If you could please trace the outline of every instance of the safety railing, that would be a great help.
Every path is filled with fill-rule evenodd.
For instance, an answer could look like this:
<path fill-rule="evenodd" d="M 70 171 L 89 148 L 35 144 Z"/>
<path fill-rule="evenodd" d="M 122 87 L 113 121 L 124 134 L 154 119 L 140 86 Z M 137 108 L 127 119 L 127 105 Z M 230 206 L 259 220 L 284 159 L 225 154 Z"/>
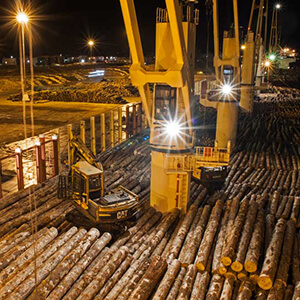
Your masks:
<path fill-rule="evenodd" d="M 227 148 L 203 147 L 196 147 L 194 153 L 187 155 L 167 155 L 165 160 L 165 164 L 164 166 L 167 172 L 186 172 L 193 171 L 201 167 L 209 167 L 207 166 L 215 167 L 229 164 L 230 154 Z"/>
<path fill-rule="evenodd" d="M 203 162 L 207 162 L 220 163 L 220 164 L 224 163 L 228 163 L 230 158 L 230 154 L 227 148 L 206 147 L 196 147 L 196 152 L 195 157 L 196 161 Z"/>

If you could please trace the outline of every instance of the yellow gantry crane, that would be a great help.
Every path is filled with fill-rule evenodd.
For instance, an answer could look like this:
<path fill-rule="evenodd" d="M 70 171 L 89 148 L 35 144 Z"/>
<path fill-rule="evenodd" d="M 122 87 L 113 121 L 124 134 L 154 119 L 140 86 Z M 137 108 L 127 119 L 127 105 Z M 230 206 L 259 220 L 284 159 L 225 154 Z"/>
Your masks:
<path fill-rule="evenodd" d="M 166 9 L 158 9 L 156 21 L 156 61 L 155 68 L 151 70 L 145 68 L 143 53 L 138 24 L 133 0 L 120 0 L 127 35 L 132 59 L 132 65 L 130 69 L 132 84 L 138 88 L 148 123 L 150 128 L 151 160 L 151 205 L 162 211 L 168 211 L 175 207 L 186 210 L 189 197 L 189 191 L 191 176 L 191 170 L 166 170 L 170 156 L 183 156 L 190 153 L 193 146 L 192 129 L 191 103 L 193 94 L 193 79 L 196 25 L 198 21 L 198 11 L 194 9 L 194 1 L 187 1 L 185 17 L 177 0 L 166 0 Z M 154 85 L 152 95 L 150 91 L 150 84 Z"/>
<path fill-rule="evenodd" d="M 163 212 L 168 211 L 176 207 L 186 212 L 188 205 L 190 184 L 192 173 L 198 178 L 210 180 L 219 180 L 219 176 L 224 176 L 229 159 L 229 152 L 227 148 L 201 147 L 194 148 L 191 105 L 194 94 L 194 71 L 196 26 L 198 22 L 199 11 L 194 8 L 196 0 L 187 0 L 180 3 L 176 0 L 166 0 L 166 9 L 158 8 L 156 18 L 156 32 L 155 65 L 152 69 L 145 67 L 142 47 L 137 19 L 133 0 L 120 0 L 127 35 L 132 59 L 132 65 L 130 69 L 132 84 L 138 88 L 150 129 L 151 161 L 151 205 Z M 150 92 L 150 84 L 154 91 Z"/>
<path fill-rule="evenodd" d="M 208 92 L 204 91 L 201 92 L 200 101 L 201 104 L 208 107 L 212 107 L 217 109 L 216 146 L 218 148 L 227 148 L 230 152 L 230 148 L 234 147 L 236 138 L 238 117 L 238 109 L 240 97 L 241 78 L 240 55 L 239 27 L 238 14 L 238 9 L 237 0 L 233 0 L 234 25 L 230 31 L 225 31 L 223 35 L 223 47 L 222 56 L 220 56 L 219 47 L 219 27 L 218 0 L 213 0 L 213 24 L 214 46 L 214 63 L 216 79 L 211 88 Z"/>

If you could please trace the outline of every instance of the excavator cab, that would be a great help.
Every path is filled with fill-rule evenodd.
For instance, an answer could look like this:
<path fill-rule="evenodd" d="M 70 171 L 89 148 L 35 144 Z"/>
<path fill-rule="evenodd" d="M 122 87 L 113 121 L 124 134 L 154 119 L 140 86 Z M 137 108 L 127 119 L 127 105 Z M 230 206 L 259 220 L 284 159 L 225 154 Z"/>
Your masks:
<path fill-rule="evenodd" d="M 140 210 L 140 205 L 138 196 L 124 187 L 119 186 L 105 195 L 104 190 L 104 172 L 101 164 L 97 162 L 95 157 L 80 139 L 76 137 L 72 137 L 70 141 L 70 163 L 71 163 L 69 175 L 60 175 L 59 179 L 58 196 L 59 198 L 72 201 L 75 207 L 85 216 L 93 222 L 97 224 L 116 223 L 132 219 Z"/>

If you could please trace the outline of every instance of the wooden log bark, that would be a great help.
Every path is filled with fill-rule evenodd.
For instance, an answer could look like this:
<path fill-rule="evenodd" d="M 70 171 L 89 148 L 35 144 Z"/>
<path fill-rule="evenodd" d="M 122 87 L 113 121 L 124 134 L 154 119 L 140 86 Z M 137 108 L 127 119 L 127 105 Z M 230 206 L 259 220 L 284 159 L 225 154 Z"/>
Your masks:
<path fill-rule="evenodd" d="M 231 207 L 231 200 L 226 201 L 226 207 L 224 215 L 222 219 L 220 230 L 217 237 L 215 250 L 213 255 L 212 266 L 212 273 L 216 273 L 225 274 L 226 269 L 224 273 L 224 267 L 220 265 L 220 263 L 225 236 L 226 232 L 227 224 Z"/>
<path fill-rule="evenodd" d="M 218 200 L 215 205 L 210 216 L 207 227 L 204 234 L 196 259 L 196 266 L 198 270 L 204 271 L 207 266 L 207 263 L 209 256 L 218 227 L 222 212 L 223 205 L 222 201 Z"/>
<path fill-rule="evenodd" d="M 267 298 L 267 300 L 282 300 L 284 298 L 285 292 L 285 284 L 281 281 L 275 281 L 275 283 L 273 287 L 271 288 Z"/>
<path fill-rule="evenodd" d="M 192 290 L 195 278 L 197 271 L 195 265 L 189 265 L 181 286 L 179 290 L 179 291 L 178 295 L 176 299 L 179 300 L 188 300 L 190 297 Z"/>
<path fill-rule="evenodd" d="M 234 288 L 234 282 L 235 282 L 234 278 L 230 277 L 228 278 L 226 278 L 224 282 L 222 292 L 220 298 L 220 300 L 231 300 Z"/>
<path fill-rule="evenodd" d="M 231 232 L 229 233 L 228 240 L 225 245 L 224 252 L 223 250 L 221 261 L 224 266 L 230 266 L 232 262 L 235 257 L 235 254 L 238 241 L 244 224 L 247 211 L 248 210 L 249 200 L 248 198 L 245 198 L 241 204 L 238 214 L 234 222 L 234 225 Z"/>
<path fill-rule="evenodd" d="M 300 282 L 298 282 L 295 286 L 294 292 L 292 300 L 296 300 L 300 299 Z"/>
<path fill-rule="evenodd" d="M 65 244 L 53 255 L 44 262 L 42 268 L 40 268 L 36 279 L 35 278 L 34 274 L 33 274 L 24 280 L 13 292 L 10 296 L 13 299 L 23 299 L 27 297 L 31 294 L 35 287 L 35 283 L 39 284 L 62 260 L 72 249 L 78 242 L 86 233 L 86 230 L 81 229 Z"/>
<path fill-rule="evenodd" d="M 52 227 L 43 235 L 36 241 L 35 241 L 31 247 L 30 247 L 13 261 L 13 262 L 0 272 L 0 282 L 3 282 L 11 277 L 25 264 L 33 259 L 35 255 L 39 255 L 50 242 L 57 237 L 58 233 L 57 229 L 53 227 Z"/>
<path fill-rule="evenodd" d="M 280 193 L 278 191 L 274 191 L 274 192 L 271 198 L 270 209 L 270 214 L 275 216 L 278 208 L 280 197 Z"/>
<path fill-rule="evenodd" d="M 207 294 L 206 295 L 206 300 L 215 300 L 219 299 L 221 294 L 224 280 L 224 277 L 218 274 L 214 274 L 212 277 Z"/>
<path fill-rule="evenodd" d="M 80 259 L 98 237 L 99 237 L 100 233 L 97 228 L 92 228 L 76 246 L 70 253 L 66 255 L 62 261 L 55 267 L 47 277 L 36 289 L 28 298 L 33 300 L 37 298 L 46 299 L 48 296 L 58 283 L 62 280 L 64 276 L 68 274 L 71 269 Z"/>
<path fill-rule="evenodd" d="M 138 270 L 130 279 L 128 283 L 125 287 L 117 297 L 116 299 L 119 300 L 128 300 L 128 299 L 133 292 L 136 287 L 144 275 L 150 264 L 150 259 L 148 258 L 146 258 L 144 263 L 140 266 Z M 107 297 L 104 299 L 107 300 L 111 298 Z"/>
<path fill-rule="evenodd" d="M 43 235 L 48 230 L 45 228 L 35 233 L 37 234 L 32 235 L 28 238 L 22 241 L 20 244 L 16 246 L 11 249 L 0 258 L 0 270 L 4 269 L 6 267 L 14 260 L 19 256 L 33 244 L 35 239 L 37 239 Z"/>
<path fill-rule="evenodd" d="M 181 268 L 179 273 L 173 285 L 170 290 L 166 299 L 167 300 L 172 300 L 176 299 L 177 296 L 181 285 L 184 277 L 186 273 L 186 269 L 185 268 Z"/>
<path fill-rule="evenodd" d="M 251 298 L 254 287 L 253 283 L 250 281 L 243 281 L 241 286 L 240 289 L 239 294 L 238 292 L 237 300 L 250 300 Z"/>
<path fill-rule="evenodd" d="M 191 300 L 204 300 L 210 279 L 210 277 L 209 272 L 206 271 L 203 273 L 198 272 L 196 276 L 190 299 Z"/>
<path fill-rule="evenodd" d="M 128 255 L 125 260 L 124 260 L 116 271 L 113 275 L 106 283 L 96 296 L 94 299 L 97 300 L 102 300 L 109 292 L 115 284 L 117 284 L 118 281 L 129 267 L 133 259 L 132 255 L 128 254 Z"/>
<path fill-rule="evenodd" d="M 237 250 L 237 252 L 235 260 L 232 264 L 231 267 L 234 271 L 239 272 L 243 269 L 243 267 L 248 248 L 251 238 L 258 209 L 258 205 L 256 201 L 255 200 L 251 200 L 249 204 L 250 207 L 247 213 L 245 224 L 242 233 Z"/>
<path fill-rule="evenodd" d="M 279 219 L 276 224 L 272 238 L 266 253 L 265 258 L 260 275 L 258 281 L 258 285 L 263 289 L 267 290 L 271 288 L 273 284 L 274 278 L 276 273 L 282 246 L 284 233 L 285 232 L 286 222 L 284 219 Z"/>
<path fill-rule="evenodd" d="M 30 275 L 34 272 L 35 268 L 35 263 L 33 260 L 29 265 L 25 267 L 21 270 L 12 278 L 8 281 L 3 282 L 3 287 L 1 284 L 0 294 L 0 298 L 4 298 L 8 295 L 15 289 Z M 69 231 L 55 239 L 55 240 L 42 254 L 37 257 L 36 264 L 37 267 L 40 268 L 44 262 L 69 240 L 71 239 L 73 235 L 77 232 L 77 227 L 72 227 Z"/>
<path fill-rule="evenodd" d="M 285 196 L 282 198 L 276 213 L 276 218 L 279 219 L 282 215 L 285 208 L 288 200 L 288 196 Z"/>
<path fill-rule="evenodd" d="M 60 282 L 54 289 L 46 299 L 52 300 L 56 300 L 61 299 L 68 290 L 72 285 L 87 268 L 91 263 L 102 251 L 112 238 L 109 233 L 104 233 L 93 245 L 79 261 L 70 271 Z"/>
<path fill-rule="evenodd" d="M 288 219 L 289 219 L 293 205 L 294 201 L 294 197 L 292 196 L 288 196 L 288 199 L 285 207 L 281 217 L 287 220 Z"/>
<path fill-rule="evenodd" d="M 148 298 L 156 286 L 156 285 L 161 278 L 164 274 L 167 268 L 167 263 L 162 257 L 158 256 L 157 256 L 153 258 L 153 259 L 145 274 L 128 299 L 129 300 L 134 300 L 138 299 L 140 300 L 144 300 L 148 299 Z"/>
<path fill-rule="evenodd" d="M 173 243 L 170 249 L 170 253 L 167 262 L 169 263 L 174 260 L 173 259 L 177 258 L 185 238 L 188 232 L 197 212 L 198 206 L 197 204 L 192 204 L 184 218 L 178 232 L 176 237 L 174 238 Z"/>
<path fill-rule="evenodd" d="M 293 253 L 292 266 L 292 280 L 295 286 L 296 284 L 296 283 L 300 281 L 300 269 L 299 252 L 299 248 L 298 241 L 297 237 L 295 237 Z"/>
<path fill-rule="evenodd" d="M 169 266 L 167 271 L 159 285 L 152 299 L 153 300 L 157 300 L 164 299 L 167 297 L 168 293 L 172 286 L 180 270 L 181 265 L 179 260 L 175 259 L 174 259 L 172 263 Z"/>
<path fill-rule="evenodd" d="M 285 292 L 284 300 L 292 300 L 294 291 L 294 286 L 292 285 L 288 285 Z"/>
<path fill-rule="evenodd" d="M 126 246 L 122 246 L 112 257 L 109 261 L 100 271 L 96 276 L 87 286 L 84 290 L 77 298 L 79 300 L 86 300 L 93 299 L 113 273 L 114 273 L 121 263 L 124 261 L 128 254 L 128 249 Z"/>
<path fill-rule="evenodd" d="M 288 277 L 288 273 L 292 258 L 293 249 L 296 230 L 296 225 L 294 221 L 293 220 L 289 220 L 286 224 L 286 229 L 285 231 L 283 244 L 281 256 L 278 268 L 276 275 L 276 279 L 277 281 L 281 281 L 286 285 Z"/>
<path fill-rule="evenodd" d="M 266 216 L 265 229 L 265 240 L 264 247 L 265 251 L 266 251 L 268 247 L 271 240 L 274 228 L 276 223 L 276 219 L 274 215 L 273 214 L 269 214 Z"/>
<path fill-rule="evenodd" d="M 101 269 L 105 268 L 104 267 L 115 253 L 117 252 L 118 248 L 114 247 L 111 247 L 104 255 L 99 257 L 79 278 L 71 287 L 68 291 L 67 293 L 62 299 L 66 300 L 69 299 L 76 299 L 92 280 L 94 279 Z"/>
<path fill-rule="evenodd" d="M 18 229 L 14 230 L 8 234 L 7 234 L 1 238 L 0 243 L 0 255 L 4 255 L 5 253 L 11 249 L 16 245 L 17 245 L 31 235 L 31 230 L 28 224 L 22 224 Z"/>
<path fill-rule="evenodd" d="M 181 261 L 182 265 L 185 266 L 185 267 L 194 262 L 198 250 L 204 233 L 205 231 L 206 225 L 210 215 L 211 210 L 211 206 L 209 205 L 205 205 L 205 206 L 202 213 L 198 223 L 195 228 L 193 238 L 191 241 L 192 242 L 189 246 L 189 248 L 182 257 L 180 261 Z"/>
<path fill-rule="evenodd" d="M 198 208 L 198 209 L 194 219 L 192 223 L 189 231 L 183 245 L 178 258 L 181 262 L 185 256 L 187 251 L 189 251 L 191 243 L 192 243 L 194 236 L 194 232 L 197 225 L 201 217 L 201 215 L 203 211 L 203 207 Z"/>
<path fill-rule="evenodd" d="M 260 210 L 257 215 L 256 223 L 255 224 L 253 233 L 247 253 L 245 260 L 245 262 L 244 267 L 246 271 L 252 273 L 256 271 L 257 270 L 259 258 L 262 252 L 263 243 L 264 227 L 264 212 Z"/>
<path fill-rule="evenodd" d="M 299 219 L 300 205 L 300 197 L 298 197 L 296 196 L 294 201 L 291 215 L 291 219 L 295 221 L 297 225 Z"/>

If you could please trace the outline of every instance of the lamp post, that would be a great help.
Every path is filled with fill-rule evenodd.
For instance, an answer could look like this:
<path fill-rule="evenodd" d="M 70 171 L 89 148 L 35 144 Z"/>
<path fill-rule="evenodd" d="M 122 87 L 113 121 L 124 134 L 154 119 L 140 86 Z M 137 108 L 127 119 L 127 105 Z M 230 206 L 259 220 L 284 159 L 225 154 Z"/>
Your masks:
<path fill-rule="evenodd" d="M 19 12 L 16 16 L 16 19 L 19 25 L 19 45 L 20 65 L 21 89 L 22 93 L 23 113 L 23 117 L 24 131 L 25 139 L 27 138 L 26 119 L 26 107 L 25 102 L 27 99 L 25 92 L 25 75 L 26 71 L 25 60 L 25 27 L 27 24 L 29 20 L 28 15 L 23 12 Z"/>
<path fill-rule="evenodd" d="M 93 47 L 95 44 L 95 42 L 93 40 L 89 40 L 88 42 L 89 50 L 89 54 L 91 60 Z"/>
<path fill-rule="evenodd" d="M 269 88 L 270 71 L 271 62 L 268 60 L 267 59 L 264 63 L 264 65 L 267 69 L 267 84 Z"/>

